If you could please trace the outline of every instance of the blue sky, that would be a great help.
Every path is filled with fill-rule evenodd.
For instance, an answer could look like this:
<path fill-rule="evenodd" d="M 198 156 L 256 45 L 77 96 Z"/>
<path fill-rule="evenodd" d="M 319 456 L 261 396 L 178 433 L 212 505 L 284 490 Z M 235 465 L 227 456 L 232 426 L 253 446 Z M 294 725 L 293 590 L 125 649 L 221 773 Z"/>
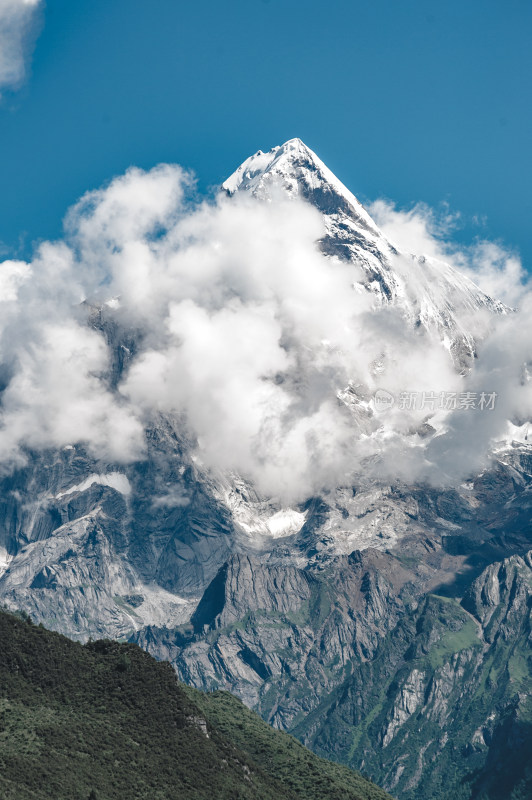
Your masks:
<path fill-rule="evenodd" d="M 462 216 L 463 227 L 455 235 L 467 242 L 476 236 L 499 239 L 520 252 L 529 271 L 532 265 L 531 198 L 530 190 L 532 125 L 530 48 L 532 9 L 529 0 L 446 0 L 402 0 L 303 2 L 299 0 L 236 0 L 187 3 L 165 0 L 47 0 L 28 76 L 18 91 L 6 91 L 0 104 L 0 240 L 5 254 L 27 251 L 34 240 L 59 236 L 65 211 L 84 191 L 96 187 L 133 164 L 147 168 L 164 160 L 195 169 L 202 189 L 222 181 L 247 155 L 299 135 L 363 201 L 386 197 L 407 208 L 420 200 L 436 207 L 445 202 Z"/>

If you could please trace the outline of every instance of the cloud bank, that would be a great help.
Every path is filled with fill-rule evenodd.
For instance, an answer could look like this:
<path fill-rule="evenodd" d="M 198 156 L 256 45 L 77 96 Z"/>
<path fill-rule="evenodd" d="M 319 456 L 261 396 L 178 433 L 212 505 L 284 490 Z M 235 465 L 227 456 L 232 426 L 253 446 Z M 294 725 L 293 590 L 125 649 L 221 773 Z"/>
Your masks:
<path fill-rule="evenodd" d="M 23 82 L 26 75 L 26 65 L 35 36 L 38 19 L 38 12 L 42 0 L 0 0 L 0 92 L 4 89 L 17 89 Z"/>
<path fill-rule="evenodd" d="M 370 295 L 356 291 L 361 267 L 324 256 L 316 244 L 324 232 L 322 215 L 303 201 L 280 197 L 273 204 L 246 196 L 219 197 L 213 203 L 194 201 L 194 178 L 178 166 L 161 165 L 148 172 L 133 168 L 101 189 L 87 194 L 68 213 L 63 241 L 42 243 L 31 263 L 5 260 L 0 266 L 0 463 L 6 471 L 25 462 L 27 450 L 83 443 L 101 462 L 119 464 L 144 458 L 144 430 L 162 414 L 177 414 L 197 443 L 195 457 L 209 469 L 235 472 L 255 482 L 260 492 L 294 502 L 339 485 L 347 485 L 362 473 L 384 479 L 455 481 L 485 464 L 490 445 L 508 433 L 508 419 L 520 424 L 531 415 L 532 395 L 523 367 L 531 358 L 530 302 L 519 265 L 501 251 L 486 251 L 476 278 L 505 286 L 506 294 L 522 301 L 523 313 L 502 317 L 481 349 L 475 371 L 467 377 L 457 375 L 446 348 L 425 329 L 415 329 L 392 307 L 374 309 Z M 383 413 L 376 412 L 372 398 L 379 387 L 399 397 L 403 391 L 496 392 L 501 396 L 493 411 L 477 411 L 401 408 L 399 403 Z M 390 206 L 381 207 L 403 248 L 442 256 L 444 246 L 421 217 L 401 217 Z M 99 306 L 105 319 L 135 338 L 135 347 L 116 386 L 112 381 L 113 348 L 100 329 L 86 324 L 90 309 Z M 473 272 L 473 255 L 454 252 L 455 258 Z M 181 498 L 161 497 L 160 504 L 175 505 Z"/>

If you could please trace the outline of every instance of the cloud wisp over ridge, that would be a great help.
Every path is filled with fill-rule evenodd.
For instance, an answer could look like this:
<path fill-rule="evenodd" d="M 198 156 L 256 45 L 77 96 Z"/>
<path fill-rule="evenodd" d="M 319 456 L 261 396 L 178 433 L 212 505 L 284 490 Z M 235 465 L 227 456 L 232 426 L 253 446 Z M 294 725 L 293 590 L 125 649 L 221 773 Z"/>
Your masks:
<path fill-rule="evenodd" d="M 518 307 L 531 288 L 531 281 L 518 255 L 500 243 L 481 239 L 469 246 L 458 245 L 451 236 L 459 222 L 459 215 L 451 213 L 448 209 L 438 213 L 425 204 L 419 203 L 409 210 L 399 210 L 392 201 L 380 199 L 370 205 L 369 210 L 379 226 L 389 239 L 408 252 L 427 255 L 450 264 L 474 281 L 486 294 L 501 301 L 511 307 Z"/>
<path fill-rule="evenodd" d="M 426 331 L 413 329 L 394 307 L 373 308 L 370 296 L 353 290 L 360 278 L 359 266 L 322 255 L 316 243 L 324 233 L 322 215 L 302 200 L 279 196 L 273 204 L 245 195 L 230 198 L 220 195 L 215 202 L 194 201 L 194 178 L 177 165 L 161 165 L 147 172 L 133 168 L 101 189 L 88 193 L 67 214 L 64 240 L 40 244 L 31 263 L 5 260 L 0 266 L 0 465 L 8 471 L 25 460 L 27 449 L 65 446 L 82 441 L 98 459 L 123 464 L 144 457 L 144 429 L 160 414 L 180 414 L 197 441 L 197 456 L 208 468 L 236 472 L 255 482 L 260 492 L 295 502 L 325 489 L 348 484 L 361 472 L 385 479 L 455 481 L 482 467 L 494 442 L 532 415 L 532 393 L 524 365 L 532 359 L 531 301 L 519 269 L 501 253 L 480 263 L 480 278 L 496 282 L 503 276 L 507 295 L 519 299 L 524 312 L 500 317 L 480 350 L 475 369 L 469 377 L 457 375 L 446 348 Z M 497 407 L 485 412 L 399 408 L 397 404 L 384 414 L 376 413 L 372 399 L 378 388 L 398 396 L 404 391 L 433 392 L 493 391 L 500 395 Z M 101 306 L 106 316 L 136 336 L 136 351 L 116 388 L 110 384 L 112 352 L 101 331 L 87 325 L 88 307 Z M 402 220 L 403 246 L 441 257 L 443 245 L 419 219 L 408 233 L 411 220 Z M 392 215 L 388 223 L 390 238 L 401 225 Z"/>

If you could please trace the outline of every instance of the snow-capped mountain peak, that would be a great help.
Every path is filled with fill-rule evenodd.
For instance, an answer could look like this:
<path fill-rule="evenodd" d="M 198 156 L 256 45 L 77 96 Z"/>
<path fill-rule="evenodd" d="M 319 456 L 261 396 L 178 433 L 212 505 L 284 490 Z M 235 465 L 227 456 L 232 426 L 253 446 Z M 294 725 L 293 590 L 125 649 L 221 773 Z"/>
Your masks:
<path fill-rule="evenodd" d="M 223 188 L 231 195 L 240 190 L 250 191 L 259 197 L 269 197 L 274 186 L 280 186 L 291 195 L 303 197 L 325 214 L 344 212 L 357 219 L 359 224 L 381 238 L 381 232 L 358 200 L 301 139 L 294 138 L 279 146 L 274 147 L 267 153 L 260 151 L 249 157 L 223 184 Z"/>
<path fill-rule="evenodd" d="M 323 254 L 361 266 L 366 278 L 355 288 L 369 292 L 376 307 L 393 306 L 400 309 L 413 326 L 420 326 L 437 333 L 451 353 L 458 368 L 462 370 L 467 368 L 476 349 L 477 325 L 474 332 L 465 329 L 463 320 L 478 312 L 483 315 L 506 313 L 508 309 L 501 303 L 489 297 L 468 278 L 450 265 L 422 255 L 402 252 L 385 236 L 355 196 L 299 138 L 294 138 L 266 152 L 259 151 L 244 161 L 221 186 L 230 196 L 245 191 L 261 199 L 274 201 L 279 190 L 286 192 L 289 196 L 303 198 L 322 213 L 326 232 L 319 244 Z"/>

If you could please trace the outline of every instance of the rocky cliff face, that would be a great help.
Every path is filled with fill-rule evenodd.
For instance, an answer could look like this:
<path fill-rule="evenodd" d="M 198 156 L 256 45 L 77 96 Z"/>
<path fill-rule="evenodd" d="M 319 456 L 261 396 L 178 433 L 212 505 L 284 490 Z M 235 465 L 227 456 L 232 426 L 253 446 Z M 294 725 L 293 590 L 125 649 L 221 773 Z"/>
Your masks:
<path fill-rule="evenodd" d="M 429 594 L 414 611 L 405 614 L 392 632 L 382 641 L 371 662 L 359 664 L 336 691 L 322 701 L 318 715 L 299 724 L 295 731 L 319 752 L 362 764 L 367 773 L 379 777 L 388 790 L 404 799 L 478 797 L 482 786 L 491 783 L 505 789 L 507 798 L 523 779 L 526 761 L 512 777 L 508 772 L 501 744 L 503 730 L 512 735 L 522 752 L 531 746 L 527 729 L 530 721 L 531 655 L 532 562 L 530 553 L 523 557 L 515 556 L 484 570 L 461 602 Z"/>
<path fill-rule="evenodd" d="M 158 657 L 171 660 L 183 681 L 208 689 L 224 686 L 242 697 L 247 704 L 260 710 L 263 716 L 278 727 L 290 728 L 294 721 L 318 705 L 321 697 L 337 685 L 351 668 L 353 660 L 371 658 L 380 640 L 397 622 L 413 589 L 414 575 L 391 556 L 370 549 L 334 559 L 322 570 L 264 563 L 248 556 L 234 556 L 220 571 L 203 596 L 189 624 L 175 630 L 148 628 L 138 634 L 135 640 Z"/>
<path fill-rule="evenodd" d="M 232 550 L 234 527 L 229 514 L 201 481 L 186 451 L 186 442 L 173 421 L 160 419 L 148 434 L 149 454 L 147 461 L 128 468 L 94 462 L 78 445 L 57 453 L 33 454 L 30 466 L 2 479 L 0 509 L 2 515 L 0 594 L 5 604 L 27 610 L 40 620 L 76 638 L 101 635 L 123 636 L 147 623 L 161 622 L 177 624 L 189 618 L 202 587 L 211 579 Z"/>
<path fill-rule="evenodd" d="M 525 754 L 530 747 L 532 668 L 531 660 L 532 554 L 516 555 L 485 568 L 461 599 L 431 593 L 423 594 L 415 570 L 404 566 L 396 557 L 371 549 L 335 559 L 322 569 L 269 566 L 249 557 L 234 557 L 220 571 L 201 600 L 190 623 L 173 631 L 147 627 L 135 639 L 158 657 L 170 659 L 183 681 L 208 689 L 228 687 L 274 725 L 290 731 L 320 754 L 361 768 L 394 795 L 409 800 L 480 797 L 485 786 L 489 797 L 509 797 L 514 787 L 528 786 Z M 509 747 L 504 745 L 505 735 L 515 742 L 514 770 L 508 770 Z"/>

